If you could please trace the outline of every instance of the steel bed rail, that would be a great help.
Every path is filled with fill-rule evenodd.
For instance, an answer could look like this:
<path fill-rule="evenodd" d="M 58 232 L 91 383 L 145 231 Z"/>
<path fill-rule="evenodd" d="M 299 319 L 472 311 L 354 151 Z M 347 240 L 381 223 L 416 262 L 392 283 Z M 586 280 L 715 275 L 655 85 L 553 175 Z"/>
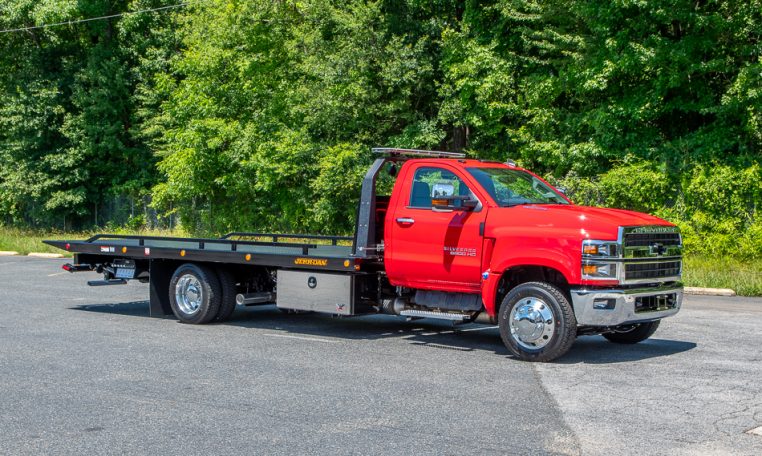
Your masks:
<path fill-rule="evenodd" d="M 299 239 L 320 240 L 331 241 L 331 245 L 336 246 L 341 241 L 345 241 L 350 242 L 354 240 L 354 237 L 322 235 L 298 234 L 259 233 L 253 232 L 231 232 L 221 237 L 220 239 L 230 239 L 234 237 L 242 238 L 247 237 L 251 238 L 260 237 L 271 238 L 273 243 L 278 243 L 280 239 Z"/>
<path fill-rule="evenodd" d="M 318 244 L 312 243 L 298 243 L 251 241 L 238 240 L 223 238 L 218 239 L 210 238 L 194 238 L 172 237 L 129 235 L 104 234 L 98 234 L 80 242 L 92 244 L 100 240 L 138 240 L 138 246 L 147 246 L 144 242 L 149 241 L 180 242 L 183 243 L 198 243 L 198 250 L 205 250 L 206 244 L 227 244 L 231 246 L 231 251 L 236 252 L 238 245 L 261 246 L 272 247 L 301 248 L 304 255 L 308 254 L 310 249 L 318 248 Z"/>

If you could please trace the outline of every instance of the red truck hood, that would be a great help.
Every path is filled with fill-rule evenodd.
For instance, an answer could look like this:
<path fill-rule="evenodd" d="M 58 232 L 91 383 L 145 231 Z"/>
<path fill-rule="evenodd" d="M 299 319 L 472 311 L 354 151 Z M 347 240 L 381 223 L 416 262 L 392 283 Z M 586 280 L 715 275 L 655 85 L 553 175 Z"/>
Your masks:
<path fill-rule="evenodd" d="M 515 236 L 517 230 L 521 231 L 536 230 L 546 236 L 576 237 L 603 240 L 616 240 L 619 226 L 660 225 L 673 226 L 673 224 L 654 216 L 633 211 L 573 205 L 524 205 L 512 207 L 491 208 L 487 218 L 485 234 L 488 237 L 496 237 L 510 233 Z"/>

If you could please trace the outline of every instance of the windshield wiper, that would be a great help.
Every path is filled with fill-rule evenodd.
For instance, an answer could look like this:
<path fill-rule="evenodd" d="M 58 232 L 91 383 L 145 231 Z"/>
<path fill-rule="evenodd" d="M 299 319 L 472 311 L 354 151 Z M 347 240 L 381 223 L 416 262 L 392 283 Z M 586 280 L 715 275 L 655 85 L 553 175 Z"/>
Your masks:
<path fill-rule="evenodd" d="M 542 205 L 555 204 L 557 203 L 539 202 L 522 202 L 518 203 L 506 204 L 506 205 L 502 207 L 512 207 L 528 205 Z"/>

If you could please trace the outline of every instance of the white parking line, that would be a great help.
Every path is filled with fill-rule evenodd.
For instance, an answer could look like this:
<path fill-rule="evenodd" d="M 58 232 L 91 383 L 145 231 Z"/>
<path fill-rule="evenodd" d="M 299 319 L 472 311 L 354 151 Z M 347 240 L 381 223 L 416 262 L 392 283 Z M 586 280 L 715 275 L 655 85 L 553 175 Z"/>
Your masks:
<path fill-rule="evenodd" d="M 327 343 L 341 343 L 338 341 L 328 340 L 324 339 L 298 336 L 279 334 L 265 333 L 264 336 L 278 337 L 303 340 Z"/>
<path fill-rule="evenodd" d="M 48 277 L 52 277 L 60 275 L 67 274 L 67 271 L 62 271 L 64 272 L 55 273 L 47 275 Z"/>
<path fill-rule="evenodd" d="M 499 327 L 497 326 L 486 326 L 488 327 L 472 328 L 460 330 L 457 330 L 457 332 L 477 331 L 487 330 L 490 329 L 495 329 Z"/>

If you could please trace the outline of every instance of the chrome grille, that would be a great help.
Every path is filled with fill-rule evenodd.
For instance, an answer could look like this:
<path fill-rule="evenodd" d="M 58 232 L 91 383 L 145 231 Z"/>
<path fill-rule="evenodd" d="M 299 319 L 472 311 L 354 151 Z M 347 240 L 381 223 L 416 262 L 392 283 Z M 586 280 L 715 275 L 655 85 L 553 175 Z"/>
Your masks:
<path fill-rule="evenodd" d="M 681 261 L 673 261 L 638 263 L 625 263 L 625 279 L 630 280 L 660 278 L 679 276 L 681 272 Z"/>
<path fill-rule="evenodd" d="M 680 234 L 677 227 L 651 226 L 622 228 L 621 234 L 623 266 L 622 277 L 624 283 L 662 282 L 675 280 L 679 280 L 682 272 L 682 243 Z"/>
<path fill-rule="evenodd" d="M 655 243 L 659 243 L 665 245 L 671 245 L 676 246 L 681 244 L 680 233 L 627 233 L 624 237 L 624 244 L 629 247 L 647 247 Z"/>

